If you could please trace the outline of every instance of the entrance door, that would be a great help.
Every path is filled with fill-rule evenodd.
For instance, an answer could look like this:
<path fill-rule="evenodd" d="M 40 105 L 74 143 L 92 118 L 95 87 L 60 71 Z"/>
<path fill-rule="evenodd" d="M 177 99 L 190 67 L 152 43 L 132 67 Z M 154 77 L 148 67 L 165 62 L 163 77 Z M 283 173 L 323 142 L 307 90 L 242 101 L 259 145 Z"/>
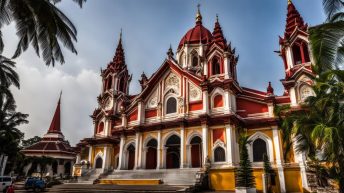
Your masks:
<path fill-rule="evenodd" d="M 153 147 L 149 147 L 146 155 L 146 169 L 156 169 L 157 165 L 157 149 Z"/>
<path fill-rule="evenodd" d="M 173 135 L 166 141 L 166 145 L 165 146 L 167 147 L 166 154 L 166 167 L 167 169 L 180 168 L 180 140 L 179 136 L 175 135 Z"/>
<path fill-rule="evenodd" d="M 128 170 L 130 170 L 134 169 L 135 161 L 135 147 L 132 145 L 130 145 L 127 150 L 128 150 Z"/>
<path fill-rule="evenodd" d="M 202 161 L 201 163 L 202 157 L 202 141 L 200 137 L 196 136 L 190 141 L 191 149 L 191 167 L 194 168 L 198 168 L 202 166 Z"/>
<path fill-rule="evenodd" d="M 98 169 L 102 168 L 103 161 L 102 158 L 98 157 L 96 160 L 95 168 Z"/>

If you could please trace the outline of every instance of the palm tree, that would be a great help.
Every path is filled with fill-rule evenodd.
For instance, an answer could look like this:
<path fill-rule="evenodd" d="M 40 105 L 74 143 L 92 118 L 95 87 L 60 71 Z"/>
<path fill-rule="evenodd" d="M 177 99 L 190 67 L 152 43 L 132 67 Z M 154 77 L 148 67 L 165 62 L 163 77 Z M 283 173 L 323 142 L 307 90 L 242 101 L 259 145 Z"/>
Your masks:
<path fill-rule="evenodd" d="M 335 167 L 337 174 L 336 176 L 339 183 L 340 192 L 344 193 L 344 111 L 344 86 L 343 82 L 344 78 L 344 72 L 337 70 L 335 71 L 329 71 L 320 75 L 315 81 L 316 82 L 313 88 L 315 95 L 307 98 L 303 107 L 304 110 L 293 113 L 294 124 L 293 127 L 293 133 L 296 137 L 298 143 L 297 150 L 300 151 L 305 152 L 310 160 L 319 160 L 319 161 Z"/>
<path fill-rule="evenodd" d="M 343 68 L 344 56 L 344 14 L 343 10 L 344 6 L 344 2 L 341 0 L 323 0 L 323 5 L 325 13 L 327 16 L 326 22 L 323 24 L 309 28 L 309 32 L 310 36 L 309 37 L 312 53 L 314 60 L 315 64 L 314 68 L 315 72 L 319 73 L 325 71 L 333 69 Z"/>
<path fill-rule="evenodd" d="M 21 112 L 16 112 L 16 107 L 15 102 L 13 98 L 8 96 L 7 92 L 10 92 L 6 88 L 4 93 L 0 88 L 0 154 L 5 154 L 10 157 L 16 155 L 19 150 L 19 146 L 20 142 L 24 135 L 18 128 L 19 125 L 29 122 L 26 120 L 29 115 L 20 113 Z"/>
<path fill-rule="evenodd" d="M 15 67 L 15 63 L 9 59 L 5 57 L 0 55 L 0 85 L 6 88 L 10 87 L 12 84 L 18 88 L 20 87 L 19 81 L 19 77 L 18 75 L 13 68 Z"/>
<path fill-rule="evenodd" d="M 0 29 L 4 24 L 8 24 L 13 21 L 16 25 L 17 35 L 20 38 L 15 52 L 13 58 L 17 57 L 31 45 L 38 56 L 42 55 L 46 65 L 55 65 L 55 61 L 60 62 L 62 65 L 64 62 L 64 57 L 61 48 L 61 44 L 72 52 L 76 54 L 77 52 L 74 46 L 74 41 L 77 41 L 76 35 L 77 31 L 73 24 L 64 13 L 54 5 L 62 0 L 0 0 Z M 2 39 L 2 34 L 0 31 L 0 55 L 4 46 Z M 81 6 L 86 0 L 73 0 Z"/>

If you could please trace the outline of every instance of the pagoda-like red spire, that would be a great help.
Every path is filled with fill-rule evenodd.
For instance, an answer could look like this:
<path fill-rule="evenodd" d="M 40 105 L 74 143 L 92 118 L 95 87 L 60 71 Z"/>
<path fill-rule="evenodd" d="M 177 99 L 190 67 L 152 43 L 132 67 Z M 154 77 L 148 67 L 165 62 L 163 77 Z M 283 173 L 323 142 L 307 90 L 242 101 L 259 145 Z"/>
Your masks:
<path fill-rule="evenodd" d="M 300 14 L 295 7 L 291 0 L 288 0 L 288 9 L 286 22 L 285 37 L 286 38 L 290 37 L 290 36 L 294 31 L 297 27 L 298 28 L 303 31 L 306 31 L 307 29 L 307 24 L 304 23 L 303 19 Z"/>
<path fill-rule="evenodd" d="M 224 37 L 221 26 L 220 25 L 218 18 L 218 15 L 216 15 L 216 20 L 214 30 L 212 34 L 213 36 L 213 42 L 217 43 L 218 44 L 223 48 L 225 48 L 227 45 L 226 39 Z"/>
<path fill-rule="evenodd" d="M 61 135 L 60 120 L 61 122 L 60 113 L 60 107 L 61 97 L 62 93 L 61 93 L 59 98 L 57 106 L 52 121 L 48 130 L 48 134 L 51 133 L 60 133 Z"/>
<path fill-rule="evenodd" d="M 116 50 L 115 55 L 113 59 L 113 62 L 112 62 L 115 68 L 116 69 L 120 70 L 121 69 L 125 66 L 125 60 L 124 51 L 122 45 L 122 32 L 121 30 L 120 37 Z"/>

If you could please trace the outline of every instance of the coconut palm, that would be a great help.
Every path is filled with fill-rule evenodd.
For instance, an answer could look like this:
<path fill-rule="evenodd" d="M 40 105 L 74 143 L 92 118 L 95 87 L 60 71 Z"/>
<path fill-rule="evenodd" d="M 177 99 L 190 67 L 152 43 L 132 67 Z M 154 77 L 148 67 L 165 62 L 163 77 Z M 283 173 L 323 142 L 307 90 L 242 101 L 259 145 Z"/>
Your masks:
<path fill-rule="evenodd" d="M 18 128 L 19 125 L 29 122 L 25 119 L 27 119 L 28 115 L 20 113 L 21 112 L 16 112 L 16 106 L 13 98 L 8 96 L 9 95 L 5 92 L 0 91 L 0 154 L 5 154 L 9 156 L 15 156 L 19 149 L 19 144 L 24 135 Z M 8 90 L 4 89 L 5 91 L 9 92 Z"/>
<path fill-rule="evenodd" d="M 296 137 L 297 142 L 297 150 L 300 151 L 305 152 L 309 159 L 314 160 L 319 160 L 335 167 L 337 172 L 336 176 L 339 183 L 340 192 L 344 193 L 344 111 L 344 86 L 343 82 L 344 78 L 344 72 L 337 70 L 335 71 L 330 71 L 323 73 L 315 80 L 316 82 L 313 88 L 315 95 L 307 98 L 303 107 L 304 110 L 293 113 L 294 124 L 293 127 L 293 133 Z"/>
<path fill-rule="evenodd" d="M 61 44 L 72 52 L 76 54 L 77 52 L 74 46 L 74 42 L 78 39 L 76 38 L 77 30 L 73 24 L 64 13 L 54 5 L 62 0 L 0 0 L 0 30 L 3 25 L 15 22 L 17 33 L 16 33 L 19 38 L 17 48 L 13 56 L 13 59 L 17 57 L 31 45 L 38 56 L 42 55 L 43 59 L 47 65 L 54 65 L 56 61 L 64 64 L 64 57 L 61 48 Z M 0 54 L 4 46 L 3 44 L 1 31 L 0 34 Z M 87 0 L 73 0 L 81 6 Z"/>
<path fill-rule="evenodd" d="M 9 59 L 5 57 L 0 55 L 0 85 L 6 88 L 7 86 L 7 88 L 11 85 L 13 85 L 17 87 L 18 89 L 20 86 L 19 81 L 19 77 L 15 70 L 14 71 L 15 65 L 15 63 Z"/>
<path fill-rule="evenodd" d="M 342 68 L 344 67 L 342 65 L 344 61 L 344 11 L 343 13 L 344 4 L 342 0 L 323 0 L 323 5 L 325 13 L 327 16 L 326 22 L 323 24 L 309 28 L 309 32 L 310 36 L 309 37 L 312 52 L 315 64 L 316 64 L 314 70 L 319 73 L 328 70 Z"/>

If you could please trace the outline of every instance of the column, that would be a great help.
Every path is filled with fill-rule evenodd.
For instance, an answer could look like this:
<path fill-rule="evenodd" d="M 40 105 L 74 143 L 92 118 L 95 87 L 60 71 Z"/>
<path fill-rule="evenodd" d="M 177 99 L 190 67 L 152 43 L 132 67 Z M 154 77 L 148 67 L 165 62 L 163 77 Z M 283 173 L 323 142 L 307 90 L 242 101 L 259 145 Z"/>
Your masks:
<path fill-rule="evenodd" d="M 185 145 L 184 139 L 185 141 L 185 132 L 184 125 L 182 125 L 180 131 L 181 140 L 180 145 L 180 168 L 184 168 L 185 164 L 184 159 L 184 145 L 185 147 L 184 143 Z"/>
<path fill-rule="evenodd" d="M 142 101 L 139 101 L 138 104 L 138 120 L 139 124 L 140 124 L 144 123 L 145 119 L 144 106 Z"/>
<path fill-rule="evenodd" d="M 138 158 L 138 164 L 137 169 L 141 169 L 142 167 L 142 156 L 143 158 L 142 154 L 146 152 L 144 152 L 142 151 L 144 147 L 143 146 L 143 137 L 141 132 L 139 135 L 139 143 Z"/>
<path fill-rule="evenodd" d="M 203 157 L 202 164 L 204 164 L 207 156 L 208 156 L 208 125 L 206 124 L 202 124 L 202 143 L 203 147 L 202 148 L 203 152 L 202 153 Z"/>
<path fill-rule="evenodd" d="M 232 146 L 233 142 L 232 144 L 232 132 L 233 132 L 231 127 L 230 124 L 226 124 L 225 126 L 226 128 L 226 142 L 227 156 L 226 154 L 227 158 L 227 164 L 230 166 L 234 165 L 233 164 L 233 156 L 234 148 Z"/>
<path fill-rule="evenodd" d="M 76 156 L 76 164 L 80 164 L 81 157 L 79 152 Z"/>
<path fill-rule="evenodd" d="M 228 79 L 230 76 L 230 72 L 231 74 L 230 70 L 230 66 L 229 53 L 227 52 L 225 52 L 224 63 L 224 67 L 225 79 Z"/>
<path fill-rule="evenodd" d="M 286 58 L 287 62 L 288 70 L 293 67 L 293 62 L 291 54 L 291 48 L 289 47 L 287 47 L 286 52 Z"/>
<path fill-rule="evenodd" d="M 273 141 L 275 149 L 276 160 L 276 164 L 278 172 L 279 179 L 280 185 L 280 189 L 281 193 L 285 193 L 286 191 L 285 181 L 284 170 L 282 164 L 282 158 L 280 145 L 280 141 L 278 128 L 273 128 Z"/>
<path fill-rule="evenodd" d="M 309 190 L 308 182 L 307 177 L 305 162 L 305 160 L 304 156 L 302 152 L 298 152 L 296 149 L 296 148 L 298 144 L 295 138 L 293 138 L 293 146 L 294 156 L 295 162 L 299 164 L 301 175 L 302 183 L 302 187 L 308 190 Z"/>
<path fill-rule="evenodd" d="M 291 106 L 297 106 L 298 105 L 297 102 L 295 88 L 293 87 L 289 89 L 289 93 L 291 102 Z"/>
<path fill-rule="evenodd" d="M 224 108 L 225 114 L 229 114 L 230 113 L 231 105 L 231 95 L 229 89 L 226 89 L 224 93 Z"/>
<path fill-rule="evenodd" d="M 268 109 L 269 117 L 274 117 L 274 104 L 272 103 L 268 103 Z"/>
<path fill-rule="evenodd" d="M 160 169 L 161 167 L 161 130 L 158 130 L 157 143 L 157 168 L 155 169 Z"/>
<path fill-rule="evenodd" d="M 209 101 L 208 92 L 207 90 L 203 90 L 203 109 L 204 113 L 209 114 Z"/>
<path fill-rule="evenodd" d="M 139 141 L 140 133 L 138 132 L 136 132 L 135 147 L 135 162 L 134 169 L 137 169 L 138 165 L 138 161 L 139 161 L 138 157 L 139 147 Z"/>
<path fill-rule="evenodd" d="M 123 150 L 125 141 L 125 137 L 122 133 L 120 140 L 120 144 L 119 157 L 119 162 L 117 170 L 121 170 L 123 166 L 122 167 L 123 163 Z"/>

